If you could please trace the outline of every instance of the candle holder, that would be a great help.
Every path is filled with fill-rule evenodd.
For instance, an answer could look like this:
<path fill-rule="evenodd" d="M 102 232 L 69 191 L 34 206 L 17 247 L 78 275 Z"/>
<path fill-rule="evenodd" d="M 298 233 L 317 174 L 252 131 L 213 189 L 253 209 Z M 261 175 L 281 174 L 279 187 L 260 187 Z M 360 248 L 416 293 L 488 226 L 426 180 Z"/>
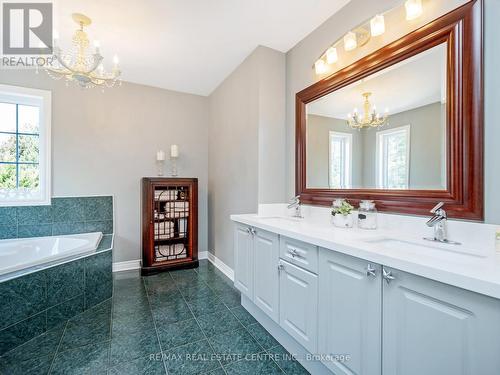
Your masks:
<path fill-rule="evenodd" d="M 177 158 L 175 157 L 171 157 L 171 175 L 172 177 L 176 177 L 178 176 L 177 163 Z"/>
<path fill-rule="evenodd" d="M 156 161 L 157 171 L 157 176 L 161 177 L 162 176 L 164 175 L 164 160 L 158 160 Z"/>

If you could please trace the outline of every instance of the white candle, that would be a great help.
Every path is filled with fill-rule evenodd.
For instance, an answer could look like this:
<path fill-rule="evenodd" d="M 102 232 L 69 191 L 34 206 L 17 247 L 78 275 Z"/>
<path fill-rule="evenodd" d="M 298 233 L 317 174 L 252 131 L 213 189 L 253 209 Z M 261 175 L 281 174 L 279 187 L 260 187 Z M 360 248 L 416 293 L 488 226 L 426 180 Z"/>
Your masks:
<path fill-rule="evenodd" d="M 157 161 L 164 161 L 165 159 L 165 152 L 161 150 L 157 152 Z"/>
<path fill-rule="evenodd" d="M 177 158 L 179 155 L 179 150 L 177 145 L 171 145 L 171 150 L 170 154 L 171 158 Z"/>

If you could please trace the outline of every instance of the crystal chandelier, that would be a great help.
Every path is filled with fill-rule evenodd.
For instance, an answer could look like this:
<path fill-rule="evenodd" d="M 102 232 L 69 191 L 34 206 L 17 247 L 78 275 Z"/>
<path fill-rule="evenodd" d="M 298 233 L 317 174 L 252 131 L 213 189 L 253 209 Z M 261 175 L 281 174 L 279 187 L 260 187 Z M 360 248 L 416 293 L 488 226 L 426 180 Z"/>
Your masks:
<path fill-rule="evenodd" d="M 73 48 L 67 52 L 63 52 L 54 40 L 54 62 L 52 66 L 47 69 L 48 74 L 53 78 L 58 80 L 63 78 L 67 81 L 72 81 L 84 88 L 90 88 L 98 86 L 105 87 L 111 87 L 120 82 L 118 78 L 121 73 L 118 66 L 118 58 L 115 56 L 113 60 L 113 67 L 111 72 L 106 72 L 102 63 L 104 59 L 99 50 L 99 42 L 94 42 L 95 49 L 94 53 L 88 51 L 89 45 L 89 40 L 87 34 L 84 30 L 84 27 L 89 26 L 92 22 L 90 18 L 82 14 L 74 13 L 71 18 L 80 26 L 75 32 L 72 39 Z"/>
<path fill-rule="evenodd" d="M 388 111 L 386 108 L 384 115 L 382 115 L 376 111 L 375 105 L 371 106 L 368 98 L 373 94 L 370 92 L 366 92 L 361 95 L 365 98 L 363 105 L 364 114 L 362 115 L 359 114 L 357 109 L 355 108 L 353 112 L 348 114 L 347 122 L 350 127 L 354 129 L 373 128 L 377 128 L 383 126 L 387 123 L 388 115 Z"/>

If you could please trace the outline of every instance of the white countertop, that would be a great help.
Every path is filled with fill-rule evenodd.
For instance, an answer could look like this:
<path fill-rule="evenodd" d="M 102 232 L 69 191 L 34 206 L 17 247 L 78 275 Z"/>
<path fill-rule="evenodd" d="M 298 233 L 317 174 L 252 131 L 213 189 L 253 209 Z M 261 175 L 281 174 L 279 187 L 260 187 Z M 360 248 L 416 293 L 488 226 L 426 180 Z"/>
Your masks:
<path fill-rule="evenodd" d="M 275 233 L 369 261 L 476 292 L 500 299 L 500 254 L 495 251 L 494 238 L 495 226 L 484 224 L 449 221 L 450 233 L 457 233 L 455 238 L 450 235 L 450 239 L 464 242 L 461 246 L 429 243 L 423 240 L 423 235 L 432 235 L 432 231 L 425 227 L 425 218 L 379 214 L 380 230 L 364 230 L 356 228 L 335 228 L 324 213 L 296 221 L 276 218 L 283 215 L 270 214 L 269 209 L 259 215 L 255 214 L 231 215 L 231 220 Z M 419 244 L 439 247 L 439 249 L 422 248 L 411 245 L 387 248 L 376 241 L 387 238 Z"/>

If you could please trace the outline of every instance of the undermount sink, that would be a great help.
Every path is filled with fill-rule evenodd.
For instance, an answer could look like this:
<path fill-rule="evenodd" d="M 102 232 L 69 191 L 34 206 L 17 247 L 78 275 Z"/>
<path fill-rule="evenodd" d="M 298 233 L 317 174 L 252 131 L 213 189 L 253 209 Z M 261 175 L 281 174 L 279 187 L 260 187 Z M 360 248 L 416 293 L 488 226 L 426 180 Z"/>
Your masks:
<path fill-rule="evenodd" d="M 374 238 L 365 240 L 365 242 L 376 245 L 388 250 L 402 250 L 418 254 L 438 256 L 441 251 L 457 255 L 482 258 L 486 257 L 486 255 L 470 249 L 465 248 L 461 245 L 458 245 L 427 241 L 423 239 L 419 241 L 417 240 L 410 240 L 387 237 L 380 238 Z"/>

